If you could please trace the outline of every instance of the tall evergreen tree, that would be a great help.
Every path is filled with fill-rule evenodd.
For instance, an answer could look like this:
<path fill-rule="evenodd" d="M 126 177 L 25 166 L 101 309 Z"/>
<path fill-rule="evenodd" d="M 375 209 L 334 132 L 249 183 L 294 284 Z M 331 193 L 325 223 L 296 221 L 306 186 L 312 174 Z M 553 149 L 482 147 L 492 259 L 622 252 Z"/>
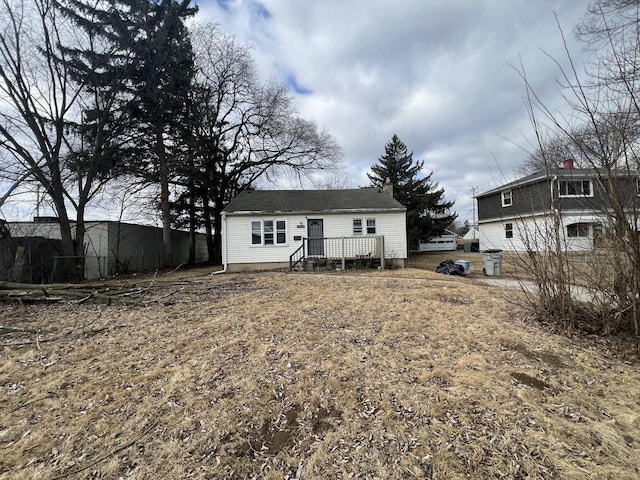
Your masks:
<path fill-rule="evenodd" d="M 426 176 L 421 176 L 424 161 L 413 161 L 413 152 L 408 152 L 405 144 L 394 134 L 392 138 L 385 146 L 385 154 L 379 158 L 377 164 L 372 165 L 371 172 L 368 177 L 373 186 L 382 187 L 388 177 L 393 185 L 393 192 L 394 198 L 407 208 L 407 241 L 410 249 L 417 248 L 419 242 L 440 234 L 456 219 L 457 215 L 450 212 L 454 202 L 444 200 L 444 190 L 431 180 L 433 172 Z"/>
<path fill-rule="evenodd" d="M 185 105 L 193 73 L 193 57 L 185 20 L 196 13 L 197 8 L 190 6 L 190 0 L 101 0 L 88 4 L 82 0 L 59 0 L 59 8 L 85 33 L 91 44 L 105 44 L 110 46 L 103 56 L 96 55 L 93 50 L 81 49 L 66 52 L 71 60 L 70 67 L 76 78 L 90 86 L 97 100 L 93 108 L 86 117 L 103 119 L 102 124 L 107 125 L 108 113 L 120 112 L 110 124 L 124 129 L 131 134 L 131 144 L 137 147 L 136 154 L 128 157 L 125 165 L 127 173 L 140 177 L 142 181 L 158 185 L 160 192 L 160 206 L 163 225 L 163 266 L 172 266 L 170 185 L 174 170 L 171 160 L 180 158 L 171 149 L 180 149 L 181 138 L 178 128 L 185 114 Z M 118 110 L 113 109 L 114 104 L 103 101 L 106 93 L 109 99 L 117 99 Z"/>
<path fill-rule="evenodd" d="M 146 170 L 151 173 L 150 179 L 158 182 L 160 189 L 160 204 L 163 227 L 163 266 L 172 266 L 170 183 L 172 169 L 170 163 L 170 145 L 175 146 L 181 142 L 177 129 L 183 116 L 193 72 L 193 56 L 185 21 L 196 13 L 197 7 L 190 7 L 190 0 L 119 0 L 129 6 L 128 18 L 136 27 L 133 36 L 122 38 L 124 47 L 130 49 L 138 63 L 138 68 L 132 79 L 132 88 L 139 99 L 135 104 L 134 116 L 140 120 L 140 127 L 151 146 L 150 162 Z"/>
<path fill-rule="evenodd" d="M 89 201 L 113 178 L 125 172 L 127 158 L 138 158 L 133 137 L 135 130 L 129 110 L 131 96 L 127 88 L 135 66 L 133 57 L 121 48 L 117 40 L 117 33 L 123 26 L 118 17 L 117 12 L 109 2 L 100 0 L 90 4 L 83 0 L 57 0 L 54 4 L 56 10 L 70 20 L 74 30 L 74 42 L 58 46 L 59 51 L 54 60 L 67 70 L 69 79 L 78 87 L 79 93 L 76 103 L 77 117 L 67 120 L 67 145 L 68 151 L 63 159 L 63 166 L 70 172 L 69 179 L 76 183 L 78 189 L 77 198 L 68 199 L 76 210 L 75 241 L 77 257 L 84 255 L 84 212 Z"/>

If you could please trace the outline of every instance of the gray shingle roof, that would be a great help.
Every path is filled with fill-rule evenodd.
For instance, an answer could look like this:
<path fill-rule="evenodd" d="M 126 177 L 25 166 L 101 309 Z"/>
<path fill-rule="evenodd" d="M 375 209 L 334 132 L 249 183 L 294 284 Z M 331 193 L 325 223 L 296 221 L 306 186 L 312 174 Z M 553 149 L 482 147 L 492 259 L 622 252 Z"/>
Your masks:
<path fill-rule="evenodd" d="M 228 214 L 255 213 L 281 213 L 363 211 L 405 211 L 405 207 L 387 193 L 377 188 L 363 188 L 359 189 L 339 190 L 248 190 L 242 192 L 230 202 L 223 211 Z"/>

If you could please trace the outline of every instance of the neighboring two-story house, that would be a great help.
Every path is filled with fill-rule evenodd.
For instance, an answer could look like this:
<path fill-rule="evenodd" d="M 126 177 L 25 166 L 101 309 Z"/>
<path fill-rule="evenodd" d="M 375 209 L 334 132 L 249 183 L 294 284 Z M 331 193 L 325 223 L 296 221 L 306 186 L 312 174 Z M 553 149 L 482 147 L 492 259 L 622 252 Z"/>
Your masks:
<path fill-rule="evenodd" d="M 606 182 L 615 181 L 615 189 L 624 200 L 626 209 L 638 208 L 638 177 L 627 172 L 616 174 L 612 179 L 593 169 L 575 169 L 572 160 L 568 160 L 555 172 L 537 172 L 478 195 L 477 200 L 480 249 L 522 250 L 544 251 L 555 245 L 555 221 L 559 222 L 558 235 L 562 249 L 570 251 L 582 251 L 592 249 L 598 236 L 605 233 L 611 217 L 610 201 L 605 188 Z"/>

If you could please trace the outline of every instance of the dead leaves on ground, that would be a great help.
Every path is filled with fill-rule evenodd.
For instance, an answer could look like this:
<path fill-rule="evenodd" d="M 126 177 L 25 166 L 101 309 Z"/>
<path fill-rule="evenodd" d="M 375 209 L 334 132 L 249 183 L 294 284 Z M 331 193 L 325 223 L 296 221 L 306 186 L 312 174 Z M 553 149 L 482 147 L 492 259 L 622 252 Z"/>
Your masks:
<path fill-rule="evenodd" d="M 514 318 L 514 310 L 489 289 L 468 279 L 441 280 L 430 273 L 403 271 L 404 280 L 390 272 L 342 275 L 234 275 L 173 278 L 148 290 L 136 305 L 109 304 L 96 300 L 45 305 L 1 304 L 2 325 L 9 327 L 0 333 L 0 449 L 0 477 L 9 478 L 299 478 L 547 478 L 636 478 L 639 459 L 633 444 L 639 427 L 636 368 L 596 345 L 550 334 Z"/>

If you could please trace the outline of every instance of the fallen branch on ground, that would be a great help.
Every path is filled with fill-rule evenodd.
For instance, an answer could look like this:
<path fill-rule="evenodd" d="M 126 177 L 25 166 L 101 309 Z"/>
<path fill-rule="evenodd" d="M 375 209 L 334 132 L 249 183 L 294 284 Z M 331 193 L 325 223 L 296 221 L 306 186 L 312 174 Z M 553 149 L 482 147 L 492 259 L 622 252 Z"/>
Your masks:
<path fill-rule="evenodd" d="M 83 303 L 90 299 L 95 299 L 131 305 L 139 304 L 139 299 L 157 286 L 156 274 L 150 282 L 140 282 L 136 284 L 110 283 L 50 284 L 42 285 L 8 282 L 0 282 L 0 301 L 17 301 L 21 303 L 52 302 L 64 300 L 72 300 L 77 303 Z"/>

